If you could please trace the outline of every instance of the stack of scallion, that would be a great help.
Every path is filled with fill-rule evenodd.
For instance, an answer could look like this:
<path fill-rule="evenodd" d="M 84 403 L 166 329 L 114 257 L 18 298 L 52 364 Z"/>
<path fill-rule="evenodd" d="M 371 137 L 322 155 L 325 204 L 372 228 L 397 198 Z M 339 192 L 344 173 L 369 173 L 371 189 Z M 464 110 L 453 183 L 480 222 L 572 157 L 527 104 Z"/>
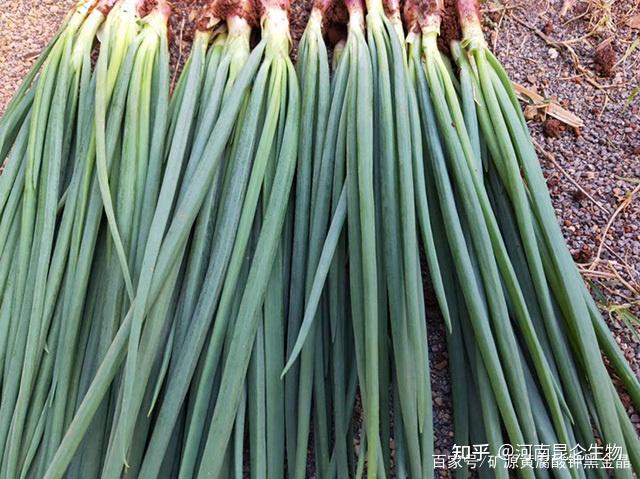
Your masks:
<path fill-rule="evenodd" d="M 603 478 L 603 470 L 564 466 L 552 471 L 528 467 L 523 445 L 617 446 L 631 466 L 613 468 L 614 477 L 629 478 L 640 472 L 640 441 L 606 366 L 618 377 L 634 407 L 640 407 L 640 384 L 603 320 L 564 243 L 528 130 L 506 72 L 486 45 L 474 0 L 457 1 L 464 39 L 451 45 L 453 64 L 437 47 L 442 7 L 438 1 L 344 0 L 349 20 L 337 45 L 325 44 L 324 32 L 337 1 L 316 0 L 292 63 L 287 0 L 212 0 L 200 14 L 189 57 L 172 89 L 167 25 L 171 14 L 166 0 L 81 0 L 27 75 L 0 121 L 0 157 L 5 165 L 0 180 L 0 478 L 261 478 L 434 477 L 434 434 L 423 278 L 428 275 L 445 324 L 452 389 L 454 442 L 463 446 L 485 444 L 494 456 L 510 443 L 519 457 L 512 466 L 519 477 Z M 481 467 L 480 477 L 510 477 L 505 460 Z M 471 471 L 461 466 L 455 476 L 467 477 Z"/>

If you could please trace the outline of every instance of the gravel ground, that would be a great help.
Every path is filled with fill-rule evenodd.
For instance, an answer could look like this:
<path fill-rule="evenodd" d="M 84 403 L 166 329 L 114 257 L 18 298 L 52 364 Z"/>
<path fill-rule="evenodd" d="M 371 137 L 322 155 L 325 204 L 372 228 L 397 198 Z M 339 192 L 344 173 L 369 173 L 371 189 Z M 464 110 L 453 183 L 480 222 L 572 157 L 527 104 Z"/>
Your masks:
<path fill-rule="evenodd" d="M 640 343 L 623 323 L 620 311 L 628 310 L 637 316 L 640 299 L 640 95 L 633 100 L 632 92 L 640 86 L 640 48 L 636 48 L 640 30 L 640 5 L 637 0 L 541 1 L 524 1 L 489 2 L 483 6 L 487 38 L 514 81 L 561 105 L 584 121 L 584 126 L 577 130 L 544 116 L 544 109 L 528 111 L 532 133 L 541 150 L 541 160 L 559 220 L 573 256 L 587 278 L 594 283 L 605 317 L 636 373 L 640 375 Z M 2 111 L 35 57 L 52 35 L 73 2 L 69 0 L 3 0 L 0 15 L 0 107 Z M 446 348 L 441 320 L 433 311 L 429 319 L 437 451 L 444 453 L 451 446 L 452 438 Z M 181 64 L 188 54 L 193 30 L 191 25 L 201 1 L 175 1 L 172 22 L 172 57 L 175 65 Z M 309 11 L 310 0 L 292 0 L 292 36 L 296 41 L 301 34 Z M 456 38 L 457 27 L 451 17 L 443 29 L 443 37 Z M 635 423 L 640 423 L 638 413 L 629 410 Z"/>

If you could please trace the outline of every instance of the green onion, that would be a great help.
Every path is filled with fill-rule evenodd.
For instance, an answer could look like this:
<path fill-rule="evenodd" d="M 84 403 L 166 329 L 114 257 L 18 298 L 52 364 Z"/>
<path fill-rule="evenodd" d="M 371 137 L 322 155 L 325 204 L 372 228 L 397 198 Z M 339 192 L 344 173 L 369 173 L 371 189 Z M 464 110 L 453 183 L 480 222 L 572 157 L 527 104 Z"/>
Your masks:
<path fill-rule="evenodd" d="M 416 129 L 417 108 L 409 82 L 406 54 L 403 43 L 405 38 L 400 18 L 399 3 L 391 1 L 385 3 L 386 16 L 381 2 L 367 2 L 367 35 L 373 70 L 374 130 L 377 143 L 374 156 L 376 214 L 380 281 L 378 285 L 381 304 L 387 304 L 385 308 L 379 306 L 381 339 L 385 337 L 389 321 L 392 348 L 388 359 L 381 353 L 380 362 L 389 361 L 393 371 L 392 379 L 396 385 L 409 470 L 411 476 L 422 477 L 431 459 L 431 428 L 424 429 L 427 420 L 431 423 L 431 405 L 425 319 L 418 251 L 418 241 L 414 181 L 414 162 L 422 157 L 421 139 Z M 382 438 L 386 466 L 389 471 L 388 437 Z M 363 244 L 363 258 L 375 246 Z M 386 395 L 387 385 L 383 382 L 379 392 Z M 368 472 L 370 478 L 373 459 L 369 456 Z M 363 239 L 372 234 L 362 230 Z M 365 325 L 365 332 L 374 329 L 369 325 Z M 373 315 L 365 312 L 367 320 Z M 361 200 L 361 209 L 367 203 Z M 359 137 L 363 128 L 359 127 Z"/>
<path fill-rule="evenodd" d="M 168 7 L 160 2 L 155 10 L 143 19 L 141 30 L 136 40 L 137 46 L 129 87 L 126 112 L 124 120 L 121 158 L 118 162 L 118 194 L 115 212 L 122 244 L 127 250 L 126 262 L 135 276 L 139 274 L 139 264 L 136 257 L 140 242 L 145 245 L 151 216 L 158 198 L 158 184 L 163 170 L 162 155 L 164 150 L 167 121 L 169 77 L 168 66 L 167 30 Z M 123 282 L 118 259 L 114 258 L 113 249 L 118 250 L 117 242 L 110 237 L 107 246 L 107 267 L 103 298 L 103 310 L 99 314 L 104 322 L 105 337 L 100 341 L 104 344 L 110 343 L 122 317 L 126 314 L 130 304 L 125 297 L 126 274 Z M 115 422 L 103 468 L 103 474 L 115 476 L 128 452 L 127 434 L 134 434 L 124 427 L 119 429 L 122 412 Z M 137 470 L 133 461 L 127 463 L 132 471 Z M 150 100 L 153 94 L 155 100 L 153 108 Z M 150 116 L 155 109 L 155 118 Z M 136 457 L 136 453 L 132 451 L 131 456 Z M 157 83 L 158 91 L 153 91 Z"/>
<path fill-rule="evenodd" d="M 328 132 L 325 140 L 329 107 L 330 84 L 328 56 L 322 35 L 324 14 L 329 6 L 329 2 L 316 2 L 299 45 L 297 71 L 301 86 L 302 103 L 298 168 L 296 173 L 294 230 L 287 330 L 290 355 L 297 356 L 297 352 L 293 342 L 300 331 L 303 306 L 309 297 L 311 276 L 318 264 L 320 251 L 325 236 L 330 207 L 334 156 L 333 151 L 322 149 L 335 133 L 335 128 Z M 302 353 L 301 364 L 288 373 L 285 382 L 287 411 L 297 411 L 284 417 L 287 424 L 287 454 L 293 477 L 305 477 L 312 403 L 319 408 L 324 400 L 314 394 L 320 387 L 315 381 L 324 381 L 324 374 L 315 375 L 316 370 L 323 367 L 320 351 L 315 349 L 317 335 L 321 334 L 318 326 L 313 326 L 314 330 Z M 315 423 L 318 451 L 322 450 L 316 462 L 320 474 L 325 475 L 329 460 L 327 422 L 321 415 Z"/>
<path fill-rule="evenodd" d="M 110 162 L 107 157 L 106 132 L 106 115 L 108 100 L 115 88 L 125 56 L 137 33 L 137 0 L 126 0 L 120 2 L 110 17 L 111 21 L 107 23 L 105 30 L 105 40 L 101 46 L 101 54 L 96 69 L 96 100 L 95 104 L 96 112 L 96 168 L 105 211 L 113 238 L 116 251 L 124 276 L 125 282 L 129 296 L 133 296 L 133 285 L 124 249 L 116 221 L 112 198 L 109 188 L 109 178 Z"/>
<path fill-rule="evenodd" d="M 289 45 L 286 6 L 275 2 L 265 2 L 263 6 L 262 23 L 263 41 L 265 45 L 263 62 L 258 73 L 247 113 L 253 115 L 253 108 L 266 92 L 265 120 L 257 145 L 253 167 L 246 194 L 230 265 L 222 292 L 214 325 L 214 337 L 216 326 L 229 322 L 233 291 L 240 287 L 241 294 L 233 328 L 228 331 L 229 342 L 216 401 L 198 473 L 202 477 L 218 477 L 225 457 L 212 450 L 228 443 L 241 400 L 243 385 L 249 364 L 253 343 L 259 328 L 260 315 L 257 310 L 261 306 L 280 242 L 295 169 L 297 150 L 297 133 L 299 118 L 299 94 L 295 71 L 288 56 Z M 264 207 L 260 230 L 246 281 L 239 283 L 239 268 L 246 251 L 248 236 L 252 228 L 262 185 L 265 189 Z M 208 376 L 207 367 L 210 363 L 210 348 L 203 376 Z M 263 91 L 268 78 L 272 86 L 267 92 Z M 249 422 L 259 419 L 253 415 Z M 271 169 L 271 175 L 264 176 Z"/>
<path fill-rule="evenodd" d="M 174 425 L 187 394 L 206 341 L 208 331 L 211 326 L 213 313 L 210 309 L 217 303 L 232 250 L 241 211 L 241 200 L 248 182 L 253 141 L 251 135 L 255 136 L 256 118 L 248 119 L 243 108 L 228 153 L 228 163 L 224 181 L 218 194 L 212 188 L 197 221 L 195 233 L 190 249 L 189 272 L 202 271 L 201 275 L 193 275 L 183 287 L 178 319 L 183 332 L 177 338 L 181 338 L 177 343 L 169 370 L 170 376 L 166 385 L 165 396 L 158 413 L 160 420 L 154 429 L 141 477 L 155 477 L 161 465 L 161 460 L 168 445 Z M 208 63 L 216 62 L 217 68 L 212 83 L 230 88 L 237 74 L 247 60 L 249 53 L 250 26 L 244 16 L 233 14 L 227 19 L 227 32 L 221 45 L 220 57 L 217 61 L 216 42 Z M 206 230 L 213 227 L 213 236 L 209 238 Z M 214 102 L 206 109 L 219 108 Z M 209 117 L 209 113 L 202 112 L 201 118 Z M 222 97 L 213 100 L 219 103 Z M 205 77 L 205 84 L 211 79 Z"/>
<path fill-rule="evenodd" d="M 367 448 L 363 448 L 361 458 L 366 455 L 369 464 L 368 477 L 376 477 L 379 464 L 379 451 L 381 447 L 379 435 L 379 412 L 380 394 L 379 387 L 378 328 L 378 295 L 376 233 L 376 218 L 374 206 L 373 151 L 373 70 L 364 34 L 364 17 L 363 6 L 359 1 L 347 2 L 350 17 L 346 51 L 341 60 L 349 65 L 349 76 L 345 101 L 346 107 L 346 170 L 347 194 L 347 216 L 348 220 L 351 308 L 360 387 L 364 407 Z"/>
<path fill-rule="evenodd" d="M 440 203 L 445 221 L 445 229 L 459 276 L 464 296 L 471 315 L 470 320 L 508 431 L 514 443 L 522 443 L 523 428 L 528 441 L 537 441 L 530 404 L 525 392 L 524 373 L 515 373 L 518 368 L 518 357 L 514 358 L 509 369 L 503 374 L 497 354 L 515 350 L 515 337 L 509 322 L 505 299 L 501 298 L 501 274 L 505 274 L 506 291 L 516 306 L 525 337 L 538 358 L 541 377 L 550 385 L 546 390 L 557 411 L 561 415 L 552 380 L 545 375 L 544 361 L 531 327 L 519 288 L 504 250 L 504 246 L 496 231 L 495 219 L 489 208 L 484 189 L 479 182 L 478 171 L 479 159 L 475 158 L 455 91 L 446 66 L 441 60 L 435 41 L 439 24 L 439 17 L 436 13 L 421 17 L 416 13 L 422 33 L 422 44 L 425 60 L 424 77 L 421 72 L 422 108 L 438 124 L 439 132 L 433 132 L 430 136 L 434 145 L 441 138 L 450 163 L 446 166 L 442 151 L 430 147 Z M 459 217 L 451 186 L 452 180 L 461 193 L 460 203 L 466 222 Z M 498 349 L 494 347 L 494 339 L 489 329 L 489 321 L 495 321 L 501 332 L 495 339 Z M 474 288 L 480 287 L 479 279 L 491 293 L 486 294 L 488 306 L 479 302 L 485 296 Z M 469 237 L 477 258 L 470 258 L 465 236 Z M 476 260 L 479 272 L 473 271 Z M 429 102 L 425 94 L 429 94 L 433 103 Z M 494 253 L 500 261 L 495 262 Z"/>

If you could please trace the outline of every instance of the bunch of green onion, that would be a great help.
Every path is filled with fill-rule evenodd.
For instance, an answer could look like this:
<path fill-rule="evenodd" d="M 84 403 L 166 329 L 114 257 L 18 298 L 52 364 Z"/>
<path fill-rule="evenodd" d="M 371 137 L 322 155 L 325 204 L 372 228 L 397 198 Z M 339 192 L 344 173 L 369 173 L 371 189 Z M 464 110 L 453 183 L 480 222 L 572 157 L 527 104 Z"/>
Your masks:
<path fill-rule="evenodd" d="M 601 358 L 597 352 L 601 349 L 637 407 L 640 390 L 636 375 L 632 372 L 608 330 L 573 262 L 557 222 L 533 144 L 530 139 L 525 120 L 506 72 L 487 47 L 483 38 L 475 5 L 460 0 L 458 7 L 464 38 L 461 46 L 466 50 L 458 55 L 461 69 L 469 80 L 477 99 L 475 106 L 479 133 L 484 141 L 483 159 L 488 169 L 485 181 L 499 218 L 504 236 L 510 240 L 510 255 L 523 285 L 523 290 L 533 317 L 538 320 L 537 329 L 539 336 L 547 343 L 546 352 L 550 363 L 555 362 L 556 381 L 562 384 L 573 419 L 576 440 L 583 444 L 594 444 L 593 430 L 605 444 L 617 444 L 628 455 L 635 469 L 640 466 L 640 444 Z M 615 472 L 621 477 L 632 477 L 629 470 Z"/>
<path fill-rule="evenodd" d="M 288 299 L 287 310 L 280 314 L 278 329 L 287 336 L 280 339 L 286 341 L 286 352 L 289 358 L 284 377 L 285 435 L 276 434 L 284 440 L 278 449 L 269 449 L 270 461 L 279 463 L 278 477 L 282 476 L 284 443 L 291 477 L 306 478 L 307 460 L 313 411 L 313 427 L 317 470 L 320 475 L 328 475 L 330 457 L 331 413 L 328 409 L 331 403 L 327 395 L 331 389 L 324 383 L 331 371 L 326 371 L 326 358 L 330 347 L 328 315 L 323 308 L 308 308 L 305 315 L 305 304 L 319 302 L 322 290 L 312 291 L 316 271 L 322 261 L 322 253 L 334 200 L 334 171 L 336 159 L 332 149 L 325 147 L 336 136 L 335 109 L 330 109 L 331 95 L 337 92 L 331 85 L 328 53 L 323 37 L 323 22 L 330 2 L 320 0 L 314 3 L 307 25 L 298 47 L 297 73 L 301 90 L 301 122 L 299 138 L 298 163 L 294 188 L 295 201 L 292 205 L 291 239 L 288 254 L 290 258 Z M 267 422 L 267 438 L 272 428 Z M 326 271 L 330 262 L 324 261 Z"/>
<path fill-rule="evenodd" d="M 432 214 L 437 249 L 446 271 L 455 270 L 455 276 L 445 280 L 452 321 L 452 333 L 448 339 L 454 397 L 455 439 L 458 444 L 488 443 L 494 455 L 501 444 L 565 444 L 569 447 L 595 445 L 594 429 L 606 443 L 626 447 L 633 463 L 639 443 L 601 360 L 592 354 L 599 349 L 594 329 L 602 331 L 600 314 L 594 314 L 592 327 L 589 317 L 597 311 L 586 293 L 576 303 L 575 291 L 586 291 L 561 237 L 525 122 L 506 74 L 485 44 L 473 1 L 458 3 L 465 36 L 463 43 L 451 47 L 460 68 L 459 81 L 451 77 L 451 70 L 441 56 L 436 43 L 440 19 L 437 7 L 423 14 L 415 4 L 409 7 L 414 24 L 410 44 L 414 82 L 422 105 L 422 125 L 430 141 L 428 157 L 434 177 L 431 187 L 439 197 L 440 213 Z M 637 392 L 638 382 L 606 333 L 600 343 L 634 397 Z M 482 407 L 481 424 L 471 400 L 479 396 Z M 536 471 L 521 469 L 522 476 L 537 477 Z M 565 470 L 558 473 L 568 477 L 577 471 Z M 616 471 L 623 478 L 629 471 Z M 504 468 L 496 473 L 506 477 Z"/>
<path fill-rule="evenodd" d="M 67 326 L 63 312 L 64 300 L 61 284 L 70 275 L 65 269 L 74 217 L 72 213 L 62 214 L 63 210 L 72 210 L 78 198 L 78 187 L 90 142 L 87 130 L 83 126 L 90 123 L 92 99 L 91 52 L 96 34 L 112 4 L 104 2 L 82 2 L 72 12 L 41 59 L 34 67 L 8 109 L 2 125 L 5 152 L 9 152 L 9 162 L 2 177 L 3 206 L 0 227 L 4 239 L 1 259 L 3 288 L 0 326 L 2 363 L 0 417 L 0 448 L 2 456 L 2 471 L 9 477 L 25 477 L 29 474 L 41 474 L 57 444 L 72 398 L 65 398 L 63 410 L 52 408 L 58 382 L 62 381 L 59 392 L 64 396 L 68 378 L 60 364 L 74 358 L 65 354 L 67 345 L 62 336 Z"/>

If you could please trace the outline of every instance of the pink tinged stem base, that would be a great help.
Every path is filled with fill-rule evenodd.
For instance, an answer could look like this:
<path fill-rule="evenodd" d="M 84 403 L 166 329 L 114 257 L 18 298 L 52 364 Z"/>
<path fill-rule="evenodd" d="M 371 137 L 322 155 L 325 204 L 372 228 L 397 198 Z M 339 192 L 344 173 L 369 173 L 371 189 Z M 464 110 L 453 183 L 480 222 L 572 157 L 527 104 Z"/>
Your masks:
<path fill-rule="evenodd" d="M 443 10 L 443 0 L 406 0 L 404 8 L 404 13 L 405 19 L 410 31 L 417 33 L 421 32 L 423 33 L 432 32 L 437 35 L 440 31 L 441 19 L 441 13 Z"/>
<path fill-rule="evenodd" d="M 458 11 L 458 15 L 460 19 L 460 24 L 464 32 L 467 28 L 480 25 L 480 17 L 479 13 L 480 11 L 477 0 L 458 0 L 457 3 Z"/>
<path fill-rule="evenodd" d="M 344 0 L 344 3 L 350 15 L 355 14 L 353 13 L 359 14 L 357 13 L 362 14 L 364 11 L 364 4 L 363 0 Z"/>
<path fill-rule="evenodd" d="M 323 15 L 331 8 L 333 4 L 333 0 L 315 0 L 313 8 L 314 11 L 318 11 L 319 12 Z"/>
<path fill-rule="evenodd" d="M 457 6 L 458 12 L 461 22 L 469 21 L 479 23 L 478 7 L 477 0 L 457 0 Z"/>
<path fill-rule="evenodd" d="M 155 8 L 155 10 L 159 12 L 160 15 L 167 19 L 170 17 L 171 13 L 171 6 L 167 0 L 157 0 L 157 4 Z"/>
<path fill-rule="evenodd" d="M 439 12 L 435 13 L 430 13 L 424 16 L 424 21 L 422 27 L 423 33 L 435 32 L 436 34 L 440 33 L 441 20 L 441 16 Z"/>
<path fill-rule="evenodd" d="M 467 40 L 472 47 L 479 47 L 485 45 L 479 13 L 479 8 L 476 0 L 457 0 L 457 6 L 460 23 L 465 40 Z"/>
<path fill-rule="evenodd" d="M 391 16 L 399 16 L 400 12 L 400 1 L 398 0 L 384 0 L 384 5 L 386 10 L 390 17 Z"/>
<path fill-rule="evenodd" d="M 112 9 L 116 2 L 116 0 L 100 0 L 96 6 L 95 8 L 105 15 L 106 16 L 110 11 Z"/>
<path fill-rule="evenodd" d="M 281 10 L 288 11 L 290 6 L 290 0 L 260 0 L 260 4 L 265 11 L 272 10 Z"/>

